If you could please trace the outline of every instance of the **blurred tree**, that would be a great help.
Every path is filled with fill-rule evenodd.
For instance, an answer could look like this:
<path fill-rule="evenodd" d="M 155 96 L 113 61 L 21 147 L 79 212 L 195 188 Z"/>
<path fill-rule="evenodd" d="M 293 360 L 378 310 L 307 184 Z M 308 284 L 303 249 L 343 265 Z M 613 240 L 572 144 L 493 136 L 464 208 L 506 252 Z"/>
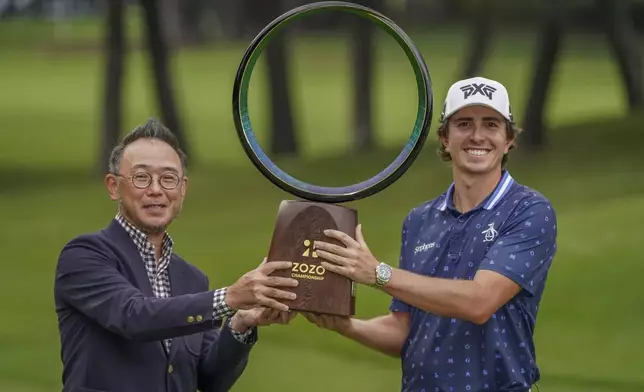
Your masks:
<path fill-rule="evenodd" d="M 145 14 L 146 35 L 148 48 L 150 56 L 150 64 L 153 70 L 157 101 L 161 114 L 162 119 L 166 126 L 176 135 L 182 148 L 193 162 L 195 158 L 190 155 L 190 148 L 181 123 L 179 117 L 173 91 L 169 60 L 169 51 L 166 36 L 162 30 L 161 23 L 161 15 L 159 7 L 159 3 L 155 0 L 140 0 Z"/>
<path fill-rule="evenodd" d="M 538 34 L 539 39 L 535 48 L 534 61 L 534 67 L 523 123 L 523 127 L 529 130 L 526 135 L 527 150 L 535 151 L 541 149 L 547 144 L 547 138 L 544 121 L 545 108 L 550 90 L 556 61 L 560 55 L 563 38 L 563 32 L 562 9 L 556 4 L 550 4 L 545 10 Z"/>
<path fill-rule="evenodd" d="M 159 0 L 160 4 L 161 16 L 162 23 L 164 27 L 163 31 L 165 34 L 166 43 L 171 47 L 176 47 L 181 45 L 182 41 L 182 30 L 181 5 L 181 0 Z"/>
<path fill-rule="evenodd" d="M 295 134 L 292 107 L 290 100 L 289 65 L 287 45 L 288 37 L 286 32 L 288 29 L 275 34 L 264 50 L 268 70 L 269 92 L 269 104 L 271 108 L 270 147 L 270 152 L 274 154 L 298 154 L 298 145 Z M 245 10 L 248 14 L 257 33 L 286 9 L 284 0 L 266 1 L 259 1 L 251 0 L 245 2 Z"/>
<path fill-rule="evenodd" d="M 222 34 L 223 28 L 228 26 L 219 26 L 218 12 L 227 11 L 229 7 L 223 7 L 212 0 L 157 0 L 159 9 L 161 14 L 161 24 L 166 38 L 165 41 L 167 46 L 171 48 L 181 46 L 194 46 L 203 45 L 210 42 L 218 34 Z M 232 3 L 231 6 L 237 8 L 236 3 Z M 230 22 L 234 22 L 233 18 Z M 223 15 L 227 17 L 230 15 Z"/>
<path fill-rule="evenodd" d="M 212 4 L 212 0 L 181 0 L 179 3 L 180 10 L 182 42 L 189 44 L 202 44 L 208 41 L 208 35 L 209 35 L 204 26 L 205 18 Z"/>
<path fill-rule="evenodd" d="M 520 17 L 526 14 L 533 16 L 535 12 L 539 10 L 542 5 L 538 0 L 523 0 L 519 3 L 512 0 L 455 0 L 450 2 L 449 9 L 458 16 L 459 22 L 462 18 L 469 27 L 467 43 L 465 47 L 465 60 L 458 74 L 458 78 L 467 78 L 482 73 L 484 64 L 490 53 L 495 30 L 510 26 L 514 23 L 521 24 Z"/>
<path fill-rule="evenodd" d="M 536 49 L 534 71 L 523 124 L 529 131 L 526 136 L 528 150 L 538 150 L 547 144 L 546 124 L 544 120 L 545 114 L 545 108 L 552 82 L 555 64 L 561 53 L 564 30 L 564 20 L 572 18 L 571 13 L 578 13 L 583 8 L 586 13 L 588 6 L 595 7 L 596 14 L 601 21 L 602 28 L 594 29 L 591 33 L 602 33 L 607 35 L 615 61 L 618 63 L 627 96 L 630 109 L 634 110 L 641 106 L 644 96 L 643 87 L 641 52 L 634 27 L 634 23 L 628 10 L 633 2 L 629 0 L 596 0 L 592 3 L 580 0 L 573 3 L 562 4 L 555 1 L 551 4 L 544 4 L 544 18 L 540 28 L 539 39 Z"/>
<path fill-rule="evenodd" d="M 624 84 L 630 109 L 634 110 L 642 105 L 643 97 L 642 60 L 642 56 L 637 37 L 637 33 L 629 9 L 632 5 L 632 1 L 626 0 L 597 0 L 597 5 L 600 11 L 605 17 L 606 22 L 604 24 L 609 40 L 613 54 L 616 58 Z"/>
<path fill-rule="evenodd" d="M 245 26 L 246 16 L 244 13 L 244 5 L 243 1 L 216 0 L 212 0 L 212 6 L 215 10 L 218 18 L 217 23 L 219 26 L 219 33 L 223 40 L 234 40 L 242 37 L 245 31 Z"/>
<path fill-rule="evenodd" d="M 105 171 L 111 149 L 117 144 L 121 129 L 122 105 L 123 64 L 125 55 L 125 41 L 123 15 L 124 13 L 123 0 L 108 1 L 106 28 L 107 52 L 103 121 L 103 133 L 99 167 Z M 157 98 L 163 122 L 177 137 L 184 151 L 190 156 L 190 149 L 177 112 L 169 69 L 168 52 L 166 37 L 161 28 L 159 3 L 154 0 L 140 0 L 144 11 L 147 41 L 147 45 L 150 55 L 150 64 L 153 70 Z M 189 159 L 194 160 L 194 156 Z"/>
<path fill-rule="evenodd" d="M 494 23 L 488 16 L 488 4 L 477 1 L 472 1 L 467 5 L 470 12 L 465 17 L 469 22 L 469 37 L 465 55 L 466 59 L 463 65 L 461 72 L 460 78 L 467 78 L 475 76 L 481 72 L 486 58 L 490 49 L 490 44 L 492 37 Z"/>
<path fill-rule="evenodd" d="M 377 27 L 372 21 L 356 17 L 351 26 L 353 49 L 353 75 L 354 85 L 353 90 L 354 124 L 353 149 L 360 151 L 372 150 L 375 146 L 373 123 L 373 71 L 375 62 L 374 55 L 374 32 Z M 384 0 L 354 0 L 355 3 L 368 7 L 376 11 L 384 13 Z"/>
<path fill-rule="evenodd" d="M 104 82 L 103 113 L 103 127 L 100 149 L 98 169 L 102 172 L 106 172 L 108 168 L 108 162 L 111 150 L 118 142 L 121 126 L 123 70 L 125 47 L 123 12 L 123 0 L 112 0 L 107 3 L 107 16 L 105 25 L 106 31 L 106 45 L 107 49 L 105 67 L 106 76 Z"/>

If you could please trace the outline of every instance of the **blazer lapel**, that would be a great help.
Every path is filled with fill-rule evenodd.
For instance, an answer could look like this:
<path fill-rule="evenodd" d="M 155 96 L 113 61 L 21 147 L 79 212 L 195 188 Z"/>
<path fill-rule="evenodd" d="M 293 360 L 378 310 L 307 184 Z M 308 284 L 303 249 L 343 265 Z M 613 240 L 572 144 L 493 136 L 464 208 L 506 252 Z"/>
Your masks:
<path fill-rule="evenodd" d="M 148 297 L 154 297 L 154 293 L 145 266 L 138 249 L 129 235 L 116 219 L 113 219 L 105 231 L 106 235 L 113 239 L 116 244 L 125 257 L 125 262 L 132 272 L 136 282 L 136 286 L 142 293 Z M 159 341 L 159 348 L 163 353 L 163 355 L 168 355 L 163 341 Z M 174 338 L 171 347 L 171 354 L 176 343 Z M 174 283 L 171 276 L 171 283 L 174 296 Z"/>
<path fill-rule="evenodd" d="M 153 297 L 154 295 L 152 288 L 144 263 L 138 250 L 132 239 L 115 218 L 112 221 L 105 231 L 108 236 L 113 239 L 117 245 L 119 250 L 125 255 L 125 262 L 131 270 L 135 279 L 137 288 L 139 288 L 146 296 Z"/>
<path fill-rule="evenodd" d="M 185 294 L 191 293 L 189 281 L 185 278 L 185 272 L 180 263 L 179 264 L 174 256 L 172 256 L 168 267 L 171 287 L 172 296 L 177 296 Z"/>

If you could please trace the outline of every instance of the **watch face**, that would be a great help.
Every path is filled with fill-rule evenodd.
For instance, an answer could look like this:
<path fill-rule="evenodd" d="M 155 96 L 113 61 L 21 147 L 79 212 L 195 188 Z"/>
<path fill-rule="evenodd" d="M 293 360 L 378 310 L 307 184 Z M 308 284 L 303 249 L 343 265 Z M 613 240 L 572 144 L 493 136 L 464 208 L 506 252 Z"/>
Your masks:
<path fill-rule="evenodd" d="M 382 264 L 378 266 L 377 271 L 378 269 L 378 274 L 380 278 L 386 280 L 390 278 L 391 274 L 391 269 L 387 266 Z"/>

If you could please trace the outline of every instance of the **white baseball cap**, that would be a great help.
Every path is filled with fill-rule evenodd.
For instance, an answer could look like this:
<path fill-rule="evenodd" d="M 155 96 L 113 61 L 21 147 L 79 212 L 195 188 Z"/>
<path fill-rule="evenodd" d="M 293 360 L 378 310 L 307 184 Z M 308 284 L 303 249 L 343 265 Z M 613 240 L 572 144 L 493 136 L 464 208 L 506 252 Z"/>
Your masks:
<path fill-rule="evenodd" d="M 496 81 L 482 77 L 474 77 L 458 81 L 452 85 L 448 91 L 441 117 L 441 123 L 459 110 L 465 107 L 475 105 L 483 105 L 492 108 L 498 112 L 509 121 L 513 122 L 513 117 L 508 93 L 506 88 L 500 83 Z"/>

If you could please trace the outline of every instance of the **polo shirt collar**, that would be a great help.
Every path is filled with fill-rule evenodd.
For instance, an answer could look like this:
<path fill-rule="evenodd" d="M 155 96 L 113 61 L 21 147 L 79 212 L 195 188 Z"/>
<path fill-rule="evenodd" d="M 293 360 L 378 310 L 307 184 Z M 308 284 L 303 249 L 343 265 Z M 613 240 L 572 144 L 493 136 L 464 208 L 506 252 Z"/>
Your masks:
<path fill-rule="evenodd" d="M 502 177 L 492 193 L 487 198 L 483 200 L 483 208 L 490 211 L 508 192 L 514 182 L 514 180 L 508 171 L 504 169 L 502 172 Z M 438 204 L 437 209 L 441 211 L 445 211 L 447 207 L 454 208 L 453 203 L 454 182 L 452 182 L 444 196 L 442 202 Z"/>

